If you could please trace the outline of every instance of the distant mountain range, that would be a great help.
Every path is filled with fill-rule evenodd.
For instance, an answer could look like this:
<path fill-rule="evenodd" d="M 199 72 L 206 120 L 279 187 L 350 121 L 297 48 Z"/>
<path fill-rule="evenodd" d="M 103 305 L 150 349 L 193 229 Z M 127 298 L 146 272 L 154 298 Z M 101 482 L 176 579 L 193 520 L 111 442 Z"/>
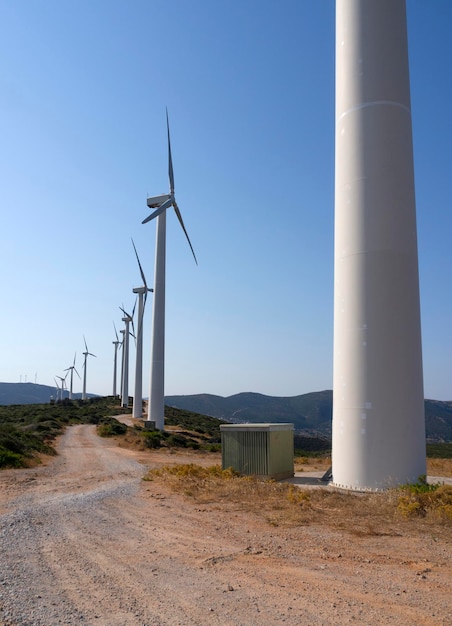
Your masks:
<path fill-rule="evenodd" d="M 332 408 L 332 399 L 333 395 L 331 389 L 292 397 L 278 397 L 268 396 L 256 393 L 242 393 L 227 397 L 206 394 L 175 396 L 168 396 L 164 399 L 167 405 L 219 418 L 233 423 L 280 422 L 287 422 L 294 423 L 295 430 L 308 434 L 327 437 L 331 438 Z M 452 442 L 452 401 L 445 401 L 425 400 L 426 433 L 429 442 Z"/>
<path fill-rule="evenodd" d="M 276 397 L 255 393 L 241 393 L 227 397 L 208 394 L 169 396 L 165 397 L 165 403 L 169 406 L 190 411 L 236 423 L 251 422 L 289 422 L 295 424 L 295 429 L 301 433 L 331 438 L 332 406 L 332 390 L 326 390 L 292 397 Z M 432 442 L 452 442 L 452 401 L 425 400 L 426 430 L 427 439 Z M 0 383 L 0 405 L 46 403 L 50 402 L 51 397 L 56 398 L 56 387 L 28 383 Z M 79 399 L 82 395 L 78 393 L 72 396 Z"/>
<path fill-rule="evenodd" d="M 31 383 L 0 383 L 0 405 L 25 404 L 34 404 L 49 403 L 51 398 L 56 399 L 56 387 Z M 73 393 L 73 399 L 81 399 L 82 393 Z M 64 397 L 68 397 L 68 391 L 65 390 Z M 88 397 L 94 397 L 94 394 L 87 394 Z"/>

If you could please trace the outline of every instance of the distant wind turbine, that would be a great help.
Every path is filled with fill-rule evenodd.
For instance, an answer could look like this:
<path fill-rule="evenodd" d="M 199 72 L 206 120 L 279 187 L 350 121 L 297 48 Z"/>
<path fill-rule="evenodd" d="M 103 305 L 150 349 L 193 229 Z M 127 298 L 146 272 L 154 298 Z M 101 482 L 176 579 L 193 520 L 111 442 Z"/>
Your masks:
<path fill-rule="evenodd" d="M 154 421 L 157 429 L 163 430 L 164 426 L 164 354 L 165 332 L 165 284 L 166 262 L 166 210 L 172 206 L 186 237 L 196 263 L 196 257 L 175 198 L 174 178 L 171 149 L 168 111 L 166 111 L 168 147 L 168 168 L 170 188 L 170 193 L 148 198 L 147 206 L 156 210 L 144 220 L 143 225 L 157 217 L 155 265 L 154 300 L 152 326 L 150 385 L 147 421 Z"/>
<path fill-rule="evenodd" d="M 80 376 L 75 366 L 76 358 L 76 352 L 74 358 L 73 363 L 73 365 L 68 368 L 67 367 L 65 371 L 70 372 L 70 384 L 69 399 L 72 399 L 73 389 L 73 372 L 75 371 L 80 379 Z"/>
<path fill-rule="evenodd" d="M 124 376 L 124 343 L 125 329 L 120 329 L 120 333 L 122 336 L 122 340 L 120 344 L 120 348 L 122 346 L 123 350 L 123 354 L 121 360 L 121 368 L 120 385 L 119 389 L 120 391 L 121 403 L 122 401 L 123 386 Z"/>
<path fill-rule="evenodd" d="M 114 357 L 113 380 L 113 396 L 115 397 L 117 394 L 117 358 L 118 348 L 120 347 L 121 343 L 119 339 L 116 327 L 113 322 L 116 338 L 116 340 L 112 342 L 114 346 Z"/>
<path fill-rule="evenodd" d="M 87 368 L 87 357 L 90 356 L 96 357 L 97 356 L 93 354 L 88 351 L 88 349 L 85 337 L 83 337 L 84 339 L 85 347 L 84 358 L 83 369 L 84 367 L 83 385 L 82 400 L 86 400 L 86 388 Z"/>
<path fill-rule="evenodd" d="M 121 319 L 125 324 L 123 347 L 123 373 L 122 377 L 121 400 L 121 406 L 128 409 L 129 399 L 129 393 L 128 389 L 129 377 L 129 350 L 130 322 L 133 326 L 133 318 L 135 307 L 135 305 L 132 314 L 126 312 L 123 307 L 119 307 L 125 316 Z"/>
<path fill-rule="evenodd" d="M 56 386 L 56 401 L 60 400 L 59 399 L 60 388 L 57 380 L 55 376 L 54 379 Z"/>
<path fill-rule="evenodd" d="M 65 384 L 67 375 L 67 373 L 65 377 L 58 376 L 57 374 L 57 378 L 61 381 L 60 395 L 60 399 L 63 400 L 64 398 L 64 392 Z M 57 386 L 58 388 L 58 383 Z"/>
<path fill-rule="evenodd" d="M 135 386 L 133 406 L 133 418 L 142 418 L 142 381 L 143 327 L 143 319 L 147 296 L 148 292 L 153 292 L 153 289 L 148 287 L 142 267 L 133 239 L 132 242 L 143 283 L 142 287 L 133 288 L 133 293 L 138 294 L 138 322 L 136 338 L 136 356 L 135 379 Z"/>

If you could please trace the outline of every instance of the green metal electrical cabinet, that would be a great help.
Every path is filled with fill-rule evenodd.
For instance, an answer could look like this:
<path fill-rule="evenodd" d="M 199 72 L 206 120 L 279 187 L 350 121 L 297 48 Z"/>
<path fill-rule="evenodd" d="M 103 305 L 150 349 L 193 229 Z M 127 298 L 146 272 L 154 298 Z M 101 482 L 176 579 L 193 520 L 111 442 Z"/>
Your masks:
<path fill-rule="evenodd" d="M 271 478 L 278 480 L 294 476 L 294 425 L 289 423 L 259 423 L 257 424 L 229 424 L 220 426 L 222 451 L 222 468 L 225 469 L 230 467 L 242 474 Z"/>

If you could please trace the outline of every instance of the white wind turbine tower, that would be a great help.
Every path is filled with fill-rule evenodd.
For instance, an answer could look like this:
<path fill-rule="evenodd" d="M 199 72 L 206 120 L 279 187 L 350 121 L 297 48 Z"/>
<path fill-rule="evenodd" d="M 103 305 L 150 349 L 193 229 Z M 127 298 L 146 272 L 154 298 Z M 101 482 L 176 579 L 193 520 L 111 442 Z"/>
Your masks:
<path fill-rule="evenodd" d="M 84 358 L 83 369 L 84 367 L 83 385 L 82 400 L 86 400 L 86 388 L 87 368 L 87 357 L 90 356 L 96 357 L 97 356 L 93 354 L 88 351 L 88 349 L 85 337 L 83 337 L 84 339 L 85 347 Z"/>
<path fill-rule="evenodd" d="M 119 331 L 122 336 L 122 340 L 120 344 L 120 348 L 122 346 L 123 350 L 123 354 L 121 360 L 121 368 L 120 385 L 119 390 L 120 388 L 120 392 L 121 402 L 122 400 L 123 387 L 124 375 L 124 343 L 125 329 L 122 329 Z"/>
<path fill-rule="evenodd" d="M 143 326 L 143 319 L 147 296 L 148 292 L 153 292 L 153 289 L 148 288 L 146 280 L 135 245 L 132 238 L 132 242 L 143 283 L 143 287 L 134 288 L 133 293 L 138 294 L 138 324 L 136 338 L 136 356 L 135 379 L 135 387 L 133 405 L 133 418 L 142 418 L 142 380 Z"/>
<path fill-rule="evenodd" d="M 115 333 L 116 339 L 117 340 L 112 342 L 114 346 L 114 356 L 113 379 L 113 397 L 116 397 L 117 393 L 117 359 L 118 347 L 120 347 L 121 343 L 119 340 L 118 334 L 115 326 L 113 322 Z"/>
<path fill-rule="evenodd" d="M 334 375 L 332 458 L 333 483 L 342 488 L 379 490 L 395 485 L 415 481 L 426 472 L 425 433 L 417 245 L 406 13 L 405 0 L 336 0 L 336 109 Z"/>
<path fill-rule="evenodd" d="M 131 322 L 133 326 L 133 318 L 135 307 L 135 305 L 132 314 L 126 312 L 123 307 L 119 307 L 125 316 L 121 319 L 125 324 L 123 344 L 123 365 L 122 374 L 121 397 L 121 406 L 128 409 L 129 401 L 129 392 L 128 388 L 129 378 L 129 340 L 130 332 L 129 327 Z"/>
<path fill-rule="evenodd" d="M 60 380 L 65 380 L 58 376 L 54 378 L 56 386 L 57 391 L 56 392 L 56 400 L 57 402 L 60 398 L 62 401 L 62 395 L 63 397 L 62 391 L 62 387 L 60 391 L 60 387 L 58 383 L 57 378 L 60 378 Z"/>
<path fill-rule="evenodd" d="M 80 379 L 80 376 L 75 366 L 76 358 L 76 352 L 74 358 L 73 363 L 74 364 L 65 370 L 65 371 L 69 372 L 70 370 L 70 382 L 69 399 L 72 399 L 73 389 L 73 375 L 74 369 Z"/>
<path fill-rule="evenodd" d="M 170 193 L 147 199 L 147 207 L 157 209 L 142 222 L 144 224 L 157 217 L 156 239 L 154 296 L 151 344 L 151 358 L 150 385 L 147 422 L 155 422 L 156 429 L 163 430 L 164 426 L 164 354 L 165 332 L 165 294 L 166 250 L 166 211 L 169 207 L 173 207 L 188 242 L 196 263 L 198 263 L 174 195 L 174 179 L 171 150 L 168 113 L 166 110 L 168 147 L 168 168 L 170 188 Z"/>
<path fill-rule="evenodd" d="M 60 396 L 60 400 L 63 400 L 64 398 L 64 394 L 65 384 L 67 375 L 67 373 L 65 377 L 58 376 L 57 374 L 56 378 L 57 378 L 61 381 Z M 57 386 L 58 388 L 58 383 Z"/>

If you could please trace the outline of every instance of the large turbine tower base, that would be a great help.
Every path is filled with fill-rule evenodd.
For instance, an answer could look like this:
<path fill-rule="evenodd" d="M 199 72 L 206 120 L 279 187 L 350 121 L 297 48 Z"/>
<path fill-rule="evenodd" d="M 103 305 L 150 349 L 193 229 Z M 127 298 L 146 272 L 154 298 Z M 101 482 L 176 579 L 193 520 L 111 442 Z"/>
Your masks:
<path fill-rule="evenodd" d="M 426 472 L 424 407 L 417 246 L 405 0 L 336 0 L 336 132 L 335 239 L 334 372 L 332 472 L 334 485 L 344 488 L 360 490 L 379 490 L 416 480 Z"/>

